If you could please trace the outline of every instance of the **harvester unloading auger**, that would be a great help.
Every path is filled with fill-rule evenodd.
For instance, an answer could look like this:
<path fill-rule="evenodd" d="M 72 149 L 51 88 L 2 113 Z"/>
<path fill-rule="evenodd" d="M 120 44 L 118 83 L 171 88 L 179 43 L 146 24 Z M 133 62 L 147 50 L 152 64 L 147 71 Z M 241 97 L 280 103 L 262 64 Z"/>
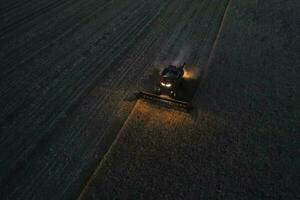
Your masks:
<path fill-rule="evenodd" d="M 186 66 L 185 62 L 184 64 L 178 67 L 173 65 L 170 65 L 164 69 L 163 70 L 159 75 L 159 80 L 155 87 L 154 86 L 154 91 L 152 92 L 141 91 L 137 93 L 137 97 L 139 98 L 143 98 L 149 100 L 153 102 L 157 102 L 169 105 L 169 106 L 178 108 L 182 108 L 187 111 L 189 111 L 192 107 L 191 103 L 187 101 L 185 101 L 184 94 L 184 89 L 183 84 L 185 80 L 184 77 L 184 69 Z"/>

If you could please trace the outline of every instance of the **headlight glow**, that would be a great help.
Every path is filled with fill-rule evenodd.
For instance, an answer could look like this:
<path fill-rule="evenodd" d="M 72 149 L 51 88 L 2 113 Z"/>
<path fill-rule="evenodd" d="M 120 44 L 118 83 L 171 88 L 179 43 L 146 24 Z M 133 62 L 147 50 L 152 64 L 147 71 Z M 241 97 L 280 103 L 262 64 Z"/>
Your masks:
<path fill-rule="evenodd" d="M 161 82 L 161 85 L 169 88 L 170 87 L 173 85 L 170 83 L 165 83 Z"/>

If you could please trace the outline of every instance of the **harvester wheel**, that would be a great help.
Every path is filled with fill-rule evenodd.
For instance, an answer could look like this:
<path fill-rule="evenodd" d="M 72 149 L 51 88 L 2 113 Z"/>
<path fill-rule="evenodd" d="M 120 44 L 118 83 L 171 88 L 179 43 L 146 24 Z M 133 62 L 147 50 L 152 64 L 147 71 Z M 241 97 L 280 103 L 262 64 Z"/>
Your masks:
<path fill-rule="evenodd" d="M 177 93 L 174 91 L 172 95 L 175 99 L 177 97 Z"/>
<path fill-rule="evenodd" d="M 161 93 L 161 91 L 159 87 L 155 87 L 157 88 L 154 88 L 154 93 L 158 95 L 162 94 Z"/>

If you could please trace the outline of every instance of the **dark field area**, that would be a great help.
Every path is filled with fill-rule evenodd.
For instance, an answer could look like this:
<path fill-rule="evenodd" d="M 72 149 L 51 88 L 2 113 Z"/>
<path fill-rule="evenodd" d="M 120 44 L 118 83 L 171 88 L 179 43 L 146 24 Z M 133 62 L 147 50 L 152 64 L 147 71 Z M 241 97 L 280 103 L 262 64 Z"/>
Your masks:
<path fill-rule="evenodd" d="M 295 0 L 260 1 L 256 0 L 181 0 L 168 1 L 154 0 L 53 0 L 11 0 L 0 4 L 0 154 L 0 199 L 227 199 L 300 199 L 299 174 L 300 163 L 299 124 L 300 99 L 299 53 L 299 2 Z M 149 80 L 154 71 L 171 63 L 184 61 L 195 69 L 200 78 L 192 100 L 195 109 L 189 114 L 132 98 L 137 90 L 151 87 Z"/>

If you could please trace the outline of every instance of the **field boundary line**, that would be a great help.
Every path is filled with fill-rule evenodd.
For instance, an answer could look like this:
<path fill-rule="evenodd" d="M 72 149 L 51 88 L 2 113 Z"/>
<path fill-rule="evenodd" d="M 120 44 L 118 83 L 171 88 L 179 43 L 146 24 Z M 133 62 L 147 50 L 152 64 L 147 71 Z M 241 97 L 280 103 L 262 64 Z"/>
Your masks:
<path fill-rule="evenodd" d="M 225 20 L 228 13 L 228 11 L 232 3 L 232 0 L 228 0 L 228 2 L 225 9 L 224 13 L 221 20 L 220 26 L 215 39 L 213 45 L 209 54 L 209 56 L 206 64 L 203 71 L 204 72 L 202 80 L 203 81 L 206 77 L 208 73 L 208 68 L 210 65 L 215 54 L 216 48 L 220 39 L 221 34 L 223 30 Z"/>
<path fill-rule="evenodd" d="M 110 146 L 107 152 L 106 152 L 98 165 L 91 176 L 90 176 L 88 180 L 77 199 L 79 200 L 83 199 L 84 196 L 88 190 L 90 185 L 91 185 L 93 180 L 97 177 L 99 171 L 103 165 L 107 158 L 111 153 L 111 152 L 117 144 L 120 139 L 122 135 L 121 133 L 122 133 L 125 128 L 127 124 L 130 120 L 136 108 L 136 107 L 140 100 L 136 100 L 138 101 L 134 104 L 134 106 L 131 111 L 124 123 L 123 123 L 121 128 L 118 132 L 116 136 L 116 137 L 113 142 Z"/>
<path fill-rule="evenodd" d="M 206 65 L 205 64 L 203 70 L 201 70 L 203 73 L 202 77 L 198 84 L 195 94 L 193 95 L 192 102 L 199 94 L 200 84 L 201 86 L 204 82 L 208 74 L 209 68 L 215 55 L 216 48 L 220 39 L 221 33 L 223 32 L 223 28 L 225 23 L 225 20 L 227 16 L 229 9 L 231 6 L 233 0 L 228 0 L 228 2 L 225 9 L 224 13 L 221 20 L 219 29 L 214 41 L 212 47 L 210 51 Z"/>

